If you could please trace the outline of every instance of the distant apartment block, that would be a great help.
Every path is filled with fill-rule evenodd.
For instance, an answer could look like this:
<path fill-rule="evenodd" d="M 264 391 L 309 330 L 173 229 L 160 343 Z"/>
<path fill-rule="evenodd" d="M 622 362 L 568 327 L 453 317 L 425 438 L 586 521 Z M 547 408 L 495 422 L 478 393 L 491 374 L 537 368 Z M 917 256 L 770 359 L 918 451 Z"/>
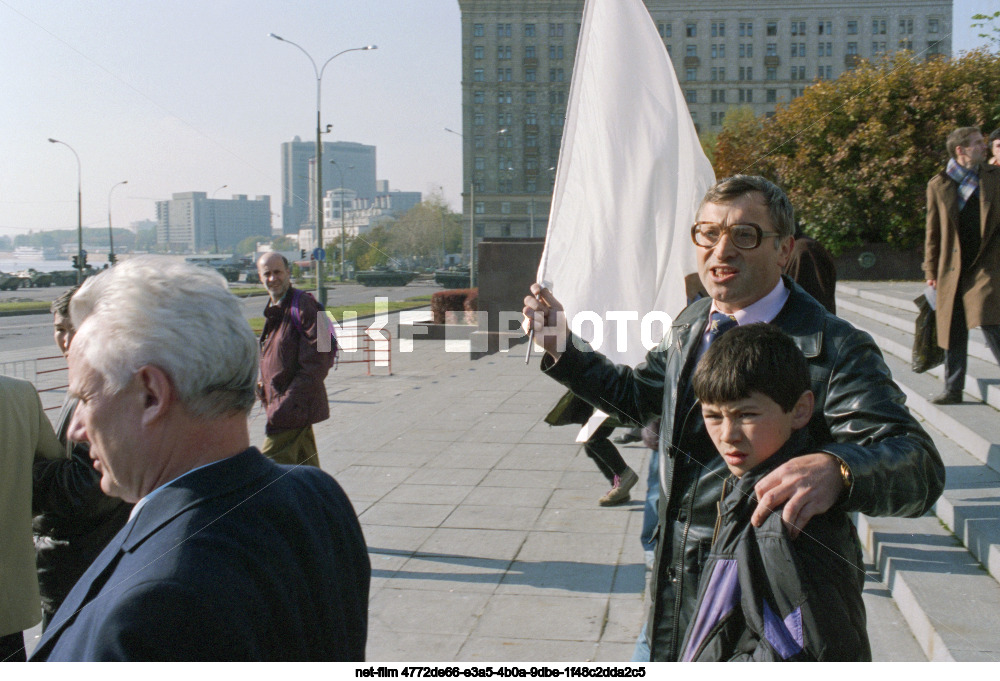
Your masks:
<path fill-rule="evenodd" d="M 269 236 L 271 232 L 270 196 L 258 196 L 252 201 L 245 195 L 235 195 L 230 199 L 209 199 L 205 192 L 174 193 L 171 200 L 156 202 L 157 219 L 156 234 L 158 245 L 166 245 L 173 251 L 186 252 L 215 251 L 224 252 L 230 250 L 242 240 L 251 236 Z"/>
<path fill-rule="evenodd" d="M 346 238 L 353 238 L 367 233 L 378 226 L 399 218 L 422 201 L 422 194 L 418 192 L 390 191 L 388 180 L 379 180 L 377 184 L 378 192 L 373 200 L 361 198 L 352 190 L 339 188 L 328 191 L 324 197 L 324 219 L 323 244 L 338 244 L 343 233 Z M 305 228 L 299 231 L 299 242 L 302 248 L 310 250 L 316 246 L 314 228 Z"/>
<path fill-rule="evenodd" d="M 302 141 L 297 135 L 293 141 L 281 144 L 282 168 L 282 230 L 284 234 L 294 234 L 304 227 L 309 226 L 315 227 L 316 214 L 315 173 L 316 145 L 314 141 Z M 322 185 L 324 192 L 343 186 L 353 191 L 360 197 L 372 199 L 376 196 L 376 146 L 350 142 L 323 142 L 323 154 Z"/>
<path fill-rule="evenodd" d="M 759 115 L 772 115 L 777 105 L 797 97 L 814 81 L 833 79 L 863 59 L 877 59 L 906 49 L 922 60 L 951 54 L 951 0 L 858 0 L 850 3 L 833 0 L 733 0 L 725 3 L 702 0 L 644 0 L 671 59 L 694 121 L 700 132 L 718 131 L 730 106 L 747 105 Z M 475 215 L 477 237 L 544 236 L 548 220 L 554 169 L 558 158 L 583 6 L 583 0 L 460 0 L 462 33 L 464 213 Z"/>

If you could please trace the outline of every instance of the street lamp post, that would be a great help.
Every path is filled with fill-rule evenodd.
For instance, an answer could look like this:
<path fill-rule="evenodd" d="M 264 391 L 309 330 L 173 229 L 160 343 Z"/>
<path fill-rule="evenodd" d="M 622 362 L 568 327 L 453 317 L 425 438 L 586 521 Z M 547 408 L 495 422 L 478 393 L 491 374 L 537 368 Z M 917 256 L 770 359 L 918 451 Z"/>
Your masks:
<path fill-rule="evenodd" d="M 112 218 L 111 203 L 112 193 L 116 187 L 129 183 L 125 180 L 117 183 L 110 188 L 108 198 L 108 218 L 109 240 L 109 251 L 108 260 L 111 265 L 114 265 L 116 261 L 113 244 Z"/>
<path fill-rule="evenodd" d="M 443 186 L 440 186 L 441 196 L 440 212 L 442 241 L 442 267 L 444 269 L 447 255 L 445 235 L 444 199 L 444 190 Z"/>
<path fill-rule="evenodd" d="M 470 250 L 469 267 L 470 265 L 470 288 L 474 288 L 476 284 L 475 245 L 475 169 L 473 165 L 470 174 L 470 232 L 469 236 Z M 464 146 L 464 135 L 445 126 L 445 131 L 458 136 L 463 139 Z"/>
<path fill-rule="evenodd" d="M 313 67 L 316 79 L 316 91 L 317 95 L 316 112 L 316 202 L 316 237 L 317 247 L 322 248 L 323 242 L 322 160 L 321 97 L 321 85 L 323 72 L 330 62 L 341 55 L 351 51 L 360 51 L 377 49 L 377 45 L 372 45 L 344 50 L 335 54 L 324 62 L 323 66 L 318 69 L 315 61 L 307 51 L 299 45 L 283 38 L 273 33 L 268 33 L 269 37 L 285 42 L 295 47 L 306 55 Z M 323 261 L 317 258 L 316 263 L 316 286 L 317 298 L 321 305 L 325 305 L 327 299 L 325 289 L 322 282 L 323 274 Z"/>
<path fill-rule="evenodd" d="M 62 144 L 71 150 L 76 158 L 78 167 L 78 255 L 77 284 L 82 283 L 83 260 L 84 260 L 82 244 L 82 167 L 79 156 L 73 147 L 62 141 L 51 138 L 48 138 L 48 142 L 56 144 Z"/>
<path fill-rule="evenodd" d="M 214 253 L 218 254 L 219 252 L 217 236 L 216 207 L 214 202 L 216 193 L 221 190 L 229 186 L 225 184 L 213 190 L 211 197 L 212 201 L 211 205 L 212 209 L 213 237 L 214 247 Z"/>

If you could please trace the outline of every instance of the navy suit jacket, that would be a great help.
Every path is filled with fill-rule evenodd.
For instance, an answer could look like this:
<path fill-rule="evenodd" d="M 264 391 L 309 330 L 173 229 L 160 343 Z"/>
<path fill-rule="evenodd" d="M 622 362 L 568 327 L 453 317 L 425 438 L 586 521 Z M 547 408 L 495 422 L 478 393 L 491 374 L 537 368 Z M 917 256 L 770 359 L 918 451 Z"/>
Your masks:
<path fill-rule="evenodd" d="M 331 477 L 317 468 L 284 466 L 273 463 L 253 448 L 191 473 L 158 490 L 112 540 L 71 591 L 43 635 L 31 659 L 59 661 L 104 660 L 306 660 L 363 661 L 365 652 L 370 565 L 360 525 L 346 494 Z"/>

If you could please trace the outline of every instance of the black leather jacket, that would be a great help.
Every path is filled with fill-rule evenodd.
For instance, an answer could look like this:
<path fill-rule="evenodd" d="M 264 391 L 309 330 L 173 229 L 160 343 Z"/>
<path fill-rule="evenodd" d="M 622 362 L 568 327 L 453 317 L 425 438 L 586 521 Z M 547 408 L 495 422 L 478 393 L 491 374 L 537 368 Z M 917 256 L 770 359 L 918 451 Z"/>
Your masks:
<path fill-rule="evenodd" d="M 659 450 L 661 492 L 657 550 L 651 589 L 653 599 L 647 631 L 653 660 L 675 660 L 696 601 L 699 577 L 710 550 L 717 501 L 728 472 L 709 439 L 690 389 L 690 378 L 712 301 L 706 298 L 695 302 L 678 315 L 665 339 L 637 367 L 617 366 L 574 337 L 557 363 L 545 354 L 542 370 L 603 411 L 640 425 L 662 415 Z M 808 428 L 813 441 L 826 444 L 817 448 L 847 462 L 855 481 L 840 505 L 841 509 L 876 516 L 920 516 L 930 509 L 944 488 L 944 466 L 932 441 L 904 406 L 905 396 L 896 384 L 871 336 L 830 313 L 790 279 L 782 277 L 791 294 L 773 323 L 791 335 L 809 362 L 816 407 Z"/>

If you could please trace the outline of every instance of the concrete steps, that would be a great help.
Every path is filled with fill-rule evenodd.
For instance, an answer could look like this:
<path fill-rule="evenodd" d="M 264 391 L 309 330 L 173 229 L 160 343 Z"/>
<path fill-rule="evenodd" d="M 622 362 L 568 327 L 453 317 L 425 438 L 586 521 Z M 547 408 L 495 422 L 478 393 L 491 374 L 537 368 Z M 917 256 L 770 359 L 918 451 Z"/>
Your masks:
<path fill-rule="evenodd" d="M 906 395 L 908 405 L 934 440 L 947 468 L 946 489 L 930 515 L 918 519 L 870 518 L 859 515 L 856 520 L 864 548 L 923 652 L 929 660 L 1000 661 L 1000 417 L 1000 370 L 977 330 L 970 334 L 970 358 L 964 405 L 936 406 L 929 400 L 943 388 L 940 368 L 924 374 L 915 374 L 909 369 L 916 309 L 911 301 L 924 289 L 921 283 L 838 283 L 837 296 L 838 314 L 873 336 L 885 356 L 894 378 Z"/>

